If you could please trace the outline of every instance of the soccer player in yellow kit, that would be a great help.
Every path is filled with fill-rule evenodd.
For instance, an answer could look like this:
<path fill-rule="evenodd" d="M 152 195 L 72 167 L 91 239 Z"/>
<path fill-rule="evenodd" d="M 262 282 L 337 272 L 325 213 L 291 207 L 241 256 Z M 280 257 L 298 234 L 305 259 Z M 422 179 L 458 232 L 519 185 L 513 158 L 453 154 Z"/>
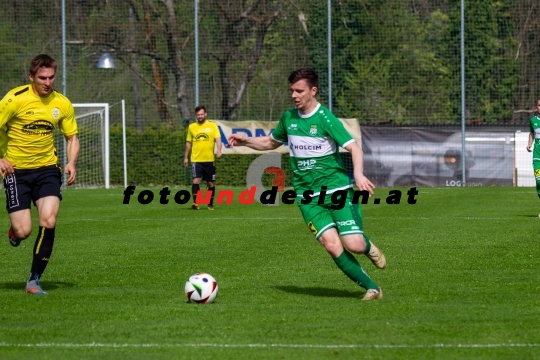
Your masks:
<path fill-rule="evenodd" d="M 203 178 L 207 182 L 208 188 L 212 193 L 208 209 L 214 211 L 213 201 L 215 193 L 215 178 L 216 172 L 214 150 L 214 143 L 217 147 L 216 154 L 217 158 L 221 157 L 222 142 L 220 136 L 219 130 L 216 124 L 206 119 L 207 115 L 205 106 L 197 106 L 195 110 L 197 122 L 190 124 L 188 128 L 185 151 L 184 166 L 188 167 L 188 157 L 191 150 L 192 176 L 192 189 L 193 203 L 191 207 L 195 210 L 199 210 L 199 204 L 196 203 L 196 195 L 200 188 L 200 183 Z"/>
<path fill-rule="evenodd" d="M 31 60 L 29 70 L 30 84 L 17 87 L 8 92 L 0 102 L 0 170 L 3 176 L 6 199 L 6 207 L 11 223 L 8 235 L 11 245 L 16 247 L 32 233 L 31 202 L 36 206 L 39 220 L 39 230 L 33 250 L 33 258 L 30 275 L 26 285 L 26 292 L 35 295 L 46 295 L 40 284 L 40 279 L 51 257 L 55 235 L 56 220 L 60 206 L 62 177 L 61 171 L 57 164 L 57 154 L 54 144 L 54 131 L 57 125 L 67 141 L 67 153 L 68 163 L 63 171 L 68 175 L 67 185 L 73 184 L 76 176 L 76 163 L 81 145 L 76 135 L 78 130 L 72 104 L 67 98 L 53 89 L 57 66 L 57 62 L 51 57 L 45 54 L 39 54 Z"/>

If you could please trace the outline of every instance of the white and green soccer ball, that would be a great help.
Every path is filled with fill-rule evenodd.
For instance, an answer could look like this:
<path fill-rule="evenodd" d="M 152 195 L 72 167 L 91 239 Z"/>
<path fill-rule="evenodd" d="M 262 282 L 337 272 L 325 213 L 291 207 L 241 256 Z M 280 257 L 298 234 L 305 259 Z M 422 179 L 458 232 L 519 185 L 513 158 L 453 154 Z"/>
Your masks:
<path fill-rule="evenodd" d="M 188 302 L 191 302 L 201 304 L 208 304 L 213 302 L 217 295 L 218 291 L 218 286 L 217 282 L 214 277 L 209 274 L 205 273 L 196 273 L 190 277 L 187 281 L 185 285 L 185 292 Z"/>

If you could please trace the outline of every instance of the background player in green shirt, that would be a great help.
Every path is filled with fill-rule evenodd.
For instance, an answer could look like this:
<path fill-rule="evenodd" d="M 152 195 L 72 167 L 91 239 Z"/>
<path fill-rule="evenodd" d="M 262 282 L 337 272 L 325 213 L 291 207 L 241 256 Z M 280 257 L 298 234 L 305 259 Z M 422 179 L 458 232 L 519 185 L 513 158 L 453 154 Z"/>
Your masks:
<path fill-rule="evenodd" d="M 530 119 L 530 130 L 529 139 L 527 147 L 527 151 L 533 152 L 533 164 L 534 174 L 536 181 L 536 188 L 539 199 L 540 197 L 540 99 L 538 99 L 536 104 L 538 113 Z"/>
<path fill-rule="evenodd" d="M 277 127 L 269 136 L 259 137 L 246 137 L 242 134 L 233 134 L 228 138 L 230 146 L 246 146 L 258 150 L 273 150 L 288 141 L 290 150 L 290 164 L 294 174 L 293 183 L 296 193 L 301 195 L 306 191 L 313 191 L 311 203 L 307 203 L 299 197 L 297 202 L 308 228 L 325 248 L 336 264 L 348 277 L 367 290 L 362 300 L 382 299 L 382 291 L 365 272 L 357 260 L 351 253 L 364 254 L 380 269 L 386 268 L 386 260 L 383 254 L 369 239 L 363 232 L 362 217 L 360 206 L 352 203 L 353 186 L 339 156 L 338 145 L 351 153 L 354 170 L 354 181 L 358 188 L 373 194 L 374 185 L 363 174 L 363 152 L 338 119 L 326 108 L 317 101 L 318 77 L 313 69 L 303 68 L 290 73 L 289 79 L 291 95 L 296 107 L 284 112 Z M 347 192 L 347 205 L 340 209 L 333 208 L 330 194 L 339 191 Z"/>

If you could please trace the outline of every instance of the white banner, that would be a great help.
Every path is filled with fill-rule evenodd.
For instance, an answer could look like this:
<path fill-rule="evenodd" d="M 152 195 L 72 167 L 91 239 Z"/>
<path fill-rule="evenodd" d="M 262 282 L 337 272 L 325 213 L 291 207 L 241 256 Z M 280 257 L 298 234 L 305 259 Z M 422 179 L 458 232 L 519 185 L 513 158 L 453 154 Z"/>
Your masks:
<path fill-rule="evenodd" d="M 254 150 L 244 146 L 231 148 L 227 143 L 227 139 L 231 134 L 242 133 L 249 137 L 257 137 L 269 135 L 273 129 L 277 126 L 278 121 L 233 121 L 211 120 L 218 125 L 223 145 L 222 152 L 224 154 L 261 154 L 269 152 L 289 153 L 289 148 L 287 143 L 274 150 L 266 151 L 262 151 Z M 340 119 L 346 129 L 356 141 L 359 146 L 362 147 L 361 140 L 361 132 L 357 119 Z M 340 148 L 340 152 L 344 152 L 347 150 Z"/>
<path fill-rule="evenodd" d="M 519 131 L 515 133 L 515 157 L 514 155 L 515 163 L 515 178 L 514 185 L 518 186 L 533 187 L 535 186 L 534 168 L 532 162 L 532 154 L 527 151 L 527 146 L 530 132 L 523 132 Z"/>

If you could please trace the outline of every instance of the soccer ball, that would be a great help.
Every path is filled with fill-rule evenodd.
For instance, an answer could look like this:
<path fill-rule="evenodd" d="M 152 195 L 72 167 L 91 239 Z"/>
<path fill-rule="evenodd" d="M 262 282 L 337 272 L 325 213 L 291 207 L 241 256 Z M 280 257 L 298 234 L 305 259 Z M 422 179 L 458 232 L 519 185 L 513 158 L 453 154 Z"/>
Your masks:
<path fill-rule="evenodd" d="M 192 302 L 202 304 L 208 304 L 213 302 L 218 292 L 218 285 L 214 277 L 209 274 L 205 273 L 196 273 L 189 278 L 185 285 L 185 292 L 188 302 Z"/>

